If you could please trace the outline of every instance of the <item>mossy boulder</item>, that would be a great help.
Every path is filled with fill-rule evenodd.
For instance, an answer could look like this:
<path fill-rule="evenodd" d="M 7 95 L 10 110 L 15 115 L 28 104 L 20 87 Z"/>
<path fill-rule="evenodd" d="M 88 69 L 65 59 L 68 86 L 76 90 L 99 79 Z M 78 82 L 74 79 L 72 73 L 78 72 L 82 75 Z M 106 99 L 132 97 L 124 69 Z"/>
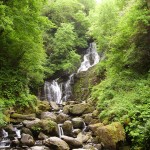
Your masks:
<path fill-rule="evenodd" d="M 35 114 L 31 114 L 25 115 L 24 114 L 12 113 L 10 116 L 11 118 L 16 119 L 29 120 L 34 120 L 36 116 Z"/>
<path fill-rule="evenodd" d="M 41 120 L 30 127 L 31 129 L 32 130 L 38 133 L 41 132 L 46 133 L 44 134 L 54 135 L 58 135 L 58 128 L 57 123 L 49 119 L 43 119 Z"/>
<path fill-rule="evenodd" d="M 80 115 L 93 112 L 93 111 L 95 108 L 89 104 L 87 103 L 80 103 L 82 104 L 78 104 L 70 105 L 69 109 L 69 113 L 73 115 Z"/>
<path fill-rule="evenodd" d="M 116 150 L 116 144 L 121 141 L 124 141 L 125 139 L 125 132 L 123 126 L 122 127 L 121 123 L 117 122 L 114 122 L 108 125 L 97 128 L 96 133 L 99 138 L 100 142 L 102 142 L 104 145 L 104 147 L 112 150 Z"/>
<path fill-rule="evenodd" d="M 102 123 L 98 123 L 94 124 L 90 124 L 89 127 L 90 131 L 91 130 L 94 135 L 98 134 L 97 133 L 97 129 L 104 126 L 104 124 Z"/>

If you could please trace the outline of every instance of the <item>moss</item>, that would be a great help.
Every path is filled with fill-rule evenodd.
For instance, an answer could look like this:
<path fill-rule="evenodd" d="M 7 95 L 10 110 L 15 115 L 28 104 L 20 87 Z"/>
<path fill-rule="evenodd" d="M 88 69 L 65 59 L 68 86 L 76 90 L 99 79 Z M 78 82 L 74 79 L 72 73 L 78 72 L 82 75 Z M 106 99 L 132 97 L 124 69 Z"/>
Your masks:
<path fill-rule="evenodd" d="M 79 73 L 75 78 L 75 84 L 73 86 L 73 98 L 74 100 L 83 101 L 88 99 L 90 95 L 91 91 L 91 87 L 92 89 L 93 85 L 97 85 L 96 84 L 99 80 L 99 79 L 96 75 L 95 66 L 91 68 L 88 71 Z"/>

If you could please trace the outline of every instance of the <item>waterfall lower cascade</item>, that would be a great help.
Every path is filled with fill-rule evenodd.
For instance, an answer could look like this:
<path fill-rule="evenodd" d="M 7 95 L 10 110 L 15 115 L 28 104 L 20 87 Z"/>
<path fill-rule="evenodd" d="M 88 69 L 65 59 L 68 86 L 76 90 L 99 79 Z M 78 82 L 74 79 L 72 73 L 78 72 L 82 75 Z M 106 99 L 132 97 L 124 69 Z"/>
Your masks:
<path fill-rule="evenodd" d="M 58 83 L 58 79 L 54 80 L 51 82 L 45 81 L 44 88 L 45 99 L 49 101 L 54 101 L 58 104 L 62 104 L 62 102 L 67 101 L 71 95 L 72 93 L 71 84 L 73 84 L 74 77 L 75 73 L 74 73 L 70 75 L 68 80 L 67 81 L 62 83 Z M 95 65 L 100 61 L 100 57 L 97 52 L 96 48 L 96 44 L 94 42 L 92 43 L 91 43 L 89 47 L 86 51 L 85 55 L 83 57 L 83 63 L 82 61 L 81 65 L 77 71 L 77 73 L 79 73 L 83 71 L 87 71 L 90 68 Z"/>

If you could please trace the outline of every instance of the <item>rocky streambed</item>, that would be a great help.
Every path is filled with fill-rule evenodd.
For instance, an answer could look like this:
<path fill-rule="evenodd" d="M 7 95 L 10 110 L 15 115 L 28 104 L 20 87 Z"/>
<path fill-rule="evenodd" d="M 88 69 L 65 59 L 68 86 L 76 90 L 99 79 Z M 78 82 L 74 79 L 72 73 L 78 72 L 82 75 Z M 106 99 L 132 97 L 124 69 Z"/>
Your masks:
<path fill-rule="evenodd" d="M 84 102 L 80 103 L 75 101 L 69 101 L 58 106 L 55 102 L 50 102 L 50 104 L 46 101 L 42 101 L 38 107 L 38 111 L 34 111 L 37 113 L 20 114 L 15 112 L 14 110 L 10 112 L 10 122 L 7 126 L 3 127 L 1 135 L 0 149 L 10 149 L 14 150 L 18 149 L 35 150 L 114 150 L 122 147 L 121 145 L 125 139 L 125 134 L 124 130 L 122 126 L 119 122 L 114 122 L 108 125 L 104 124 L 100 121 L 98 117 L 99 113 L 94 106 L 94 102 Z"/>

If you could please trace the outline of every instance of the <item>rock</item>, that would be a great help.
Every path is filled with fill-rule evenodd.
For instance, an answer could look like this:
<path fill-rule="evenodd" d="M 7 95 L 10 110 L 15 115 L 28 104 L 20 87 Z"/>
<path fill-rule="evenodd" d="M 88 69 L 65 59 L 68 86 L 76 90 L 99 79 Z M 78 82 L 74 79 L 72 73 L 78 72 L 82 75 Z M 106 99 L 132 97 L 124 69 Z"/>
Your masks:
<path fill-rule="evenodd" d="M 69 114 L 69 111 L 70 105 L 67 105 L 63 107 L 63 113 L 65 114 Z"/>
<path fill-rule="evenodd" d="M 125 132 L 123 126 L 118 122 L 113 122 L 112 124 L 104 126 L 97 128 L 97 135 L 102 143 L 104 144 L 104 148 L 109 148 L 107 149 L 115 150 L 116 148 L 116 144 L 120 141 L 124 141 L 125 139 Z"/>
<path fill-rule="evenodd" d="M 57 123 L 63 123 L 68 120 L 69 120 L 69 116 L 63 113 L 60 113 L 57 117 Z"/>
<path fill-rule="evenodd" d="M 78 128 L 82 129 L 84 126 L 84 122 L 82 118 L 78 117 L 72 119 L 73 126 L 74 128 Z"/>
<path fill-rule="evenodd" d="M 73 131 L 73 136 L 76 137 L 77 137 L 77 136 L 81 131 L 81 129 L 73 129 L 72 133 Z"/>
<path fill-rule="evenodd" d="M 95 146 L 88 144 L 89 145 L 85 145 L 83 148 L 87 150 L 97 150 L 95 147 Z"/>
<path fill-rule="evenodd" d="M 77 136 L 78 141 L 82 142 L 83 143 L 87 142 L 91 137 L 91 133 L 89 133 L 83 134 L 81 131 Z"/>
<path fill-rule="evenodd" d="M 56 115 L 54 113 L 50 112 L 42 112 L 41 115 L 41 119 L 45 119 L 48 118 L 52 120 L 52 121 L 56 121 Z"/>
<path fill-rule="evenodd" d="M 33 136 L 33 135 L 30 129 L 25 127 L 24 126 L 21 130 L 22 133 L 28 134 L 32 136 Z"/>
<path fill-rule="evenodd" d="M 98 110 L 94 110 L 92 113 L 93 118 L 97 118 L 100 112 Z"/>
<path fill-rule="evenodd" d="M 84 122 L 87 124 L 90 124 L 92 122 L 93 118 L 92 117 L 92 113 L 88 113 L 90 114 L 86 114 L 82 117 L 84 118 Z"/>
<path fill-rule="evenodd" d="M 29 149 L 33 150 L 50 150 L 48 147 L 44 146 L 34 146 Z"/>
<path fill-rule="evenodd" d="M 72 133 L 73 125 L 71 121 L 67 120 L 67 122 L 66 120 L 62 126 L 64 133 L 64 134 L 70 136 L 68 135 L 72 135 Z"/>
<path fill-rule="evenodd" d="M 17 137 L 14 137 L 14 140 L 12 140 L 11 146 L 14 146 L 15 147 L 19 145 L 20 143 L 20 142 Z"/>
<path fill-rule="evenodd" d="M 15 134 L 14 128 L 12 124 L 8 124 L 5 128 L 6 131 L 10 134 Z"/>
<path fill-rule="evenodd" d="M 68 144 L 64 141 L 61 139 L 57 137 L 51 137 L 43 141 L 44 145 L 48 146 L 50 149 L 55 150 L 55 149 L 58 150 L 69 150 L 70 149 Z"/>
<path fill-rule="evenodd" d="M 34 120 L 36 116 L 35 114 L 30 114 L 26 115 L 15 113 L 13 113 L 13 115 L 12 113 L 10 117 L 16 119 L 29 120 Z"/>
<path fill-rule="evenodd" d="M 37 105 L 36 112 L 38 115 L 42 113 L 44 111 L 49 111 L 51 109 L 50 105 L 48 101 L 36 101 L 38 102 Z"/>
<path fill-rule="evenodd" d="M 105 126 L 102 124 L 104 123 L 95 123 L 97 124 L 93 124 L 89 125 L 89 129 L 93 132 L 94 135 L 98 135 L 95 133 L 97 132 L 97 128 Z"/>
<path fill-rule="evenodd" d="M 50 104 L 53 110 L 59 111 L 57 110 L 59 110 L 59 106 L 55 103 L 57 102 L 51 101 Z"/>
<path fill-rule="evenodd" d="M 72 137 L 66 136 L 65 137 L 64 135 L 60 137 L 71 147 L 69 148 L 81 148 L 83 146 L 81 141 L 80 141 L 77 139 Z"/>
<path fill-rule="evenodd" d="M 42 132 L 40 132 L 38 136 L 38 139 L 43 140 L 48 138 L 49 137 Z"/>
<path fill-rule="evenodd" d="M 35 142 L 32 136 L 28 134 L 24 134 L 23 132 L 22 136 L 21 141 L 23 145 L 29 146 L 33 146 L 35 143 Z"/>
<path fill-rule="evenodd" d="M 36 120 L 32 120 L 30 121 L 28 120 L 24 120 L 23 123 L 27 128 L 30 128 L 41 121 L 40 119 L 36 118 L 34 119 Z"/>
<path fill-rule="evenodd" d="M 74 115 L 81 115 L 87 113 L 87 111 L 89 108 L 89 106 L 85 103 L 81 104 L 83 103 L 79 104 L 71 105 L 71 106 L 69 110 L 70 113 Z"/>
<path fill-rule="evenodd" d="M 34 124 L 31 128 L 32 130 L 37 132 L 40 133 L 38 132 L 43 132 L 47 134 L 54 135 L 58 135 L 58 127 L 57 123 L 49 119 L 43 119 L 38 122 L 36 123 L 38 124 Z"/>

